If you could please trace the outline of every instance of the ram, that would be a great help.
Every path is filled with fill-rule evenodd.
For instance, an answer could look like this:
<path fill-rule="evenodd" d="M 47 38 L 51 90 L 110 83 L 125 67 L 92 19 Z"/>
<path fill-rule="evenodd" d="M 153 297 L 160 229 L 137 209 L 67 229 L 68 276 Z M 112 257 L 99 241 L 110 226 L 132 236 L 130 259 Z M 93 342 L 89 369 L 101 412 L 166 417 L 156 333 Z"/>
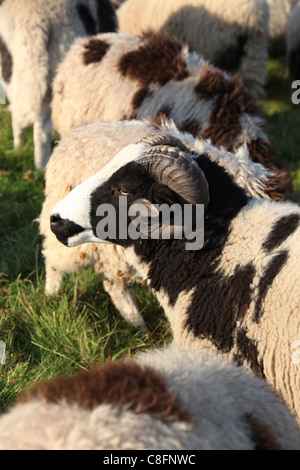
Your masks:
<path fill-rule="evenodd" d="M 290 16 L 286 33 L 287 51 L 287 60 L 289 69 L 289 73 L 292 80 L 300 80 L 300 3 L 298 3 L 293 10 Z"/>
<path fill-rule="evenodd" d="M 134 289 L 130 286 L 137 282 L 145 282 L 137 274 L 134 267 L 128 265 L 124 259 L 123 248 L 119 246 L 94 243 L 70 248 L 61 244 L 51 230 L 49 220 L 52 209 L 72 189 L 96 172 L 112 159 L 114 154 L 130 143 L 134 143 L 148 135 L 170 133 L 175 136 L 194 145 L 195 139 L 190 135 L 179 132 L 174 123 L 167 122 L 163 125 L 158 125 L 152 122 L 132 121 L 111 121 L 94 123 L 75 129 L 62 139 L 55 148 L 47 166 L 45 174 L 45 198 L 39 220 L 40 233 L 43 238 L 43 254 L 45 262 L 46 282 L 46 294 L 54 295 L 58 293 L 63 278 L 65 274 L 78 271 L 89 265 L 94 265 L 95 269 L 103 278 L 103 286 L 109 294 L 113 303 L 122 316 L 129 322 L 145 331 L 147 328 L 137 306 Z M 242 147 L 234 154 L 215 148 L 207 142 L 201 143 L 213 158 L 221 160 L 233 174 L 247 186 L 248 194 L 254 197 L 272 197 L 271 188 L 277 186 L 276 179 L 271 173 L 259 164 L 255 164 L 249 160 L 246 147 Z"/>
<path fill-rule="evenodd" d="M 238 73 L 242 78 L 245 86 L 258 96 L 264 96 L 267 73 L 269 18 L 269 9 L 266 0 L 235 0 L 228 2 L 220 0 L 166 0 L 162 2 L 158 0 L 128 0 L 118 9 L 117 14 L 120 31 L 132 34 L 140 34 L 147 30 L 160 31 L 165 31 L 175 36 L 188 45 L 190 50 L 198 53 L 215 65 L 231 73 Z"/>
<path fill-rule="evenodd" d="M 199 450 L 298 450 L 300 445 L 300 434 L 296 421 L 282 402 L 264 381 L 255 377 L 242 368 L 228 363 L 212 354 L 208 355 L 182 349 L 172 345 L 164 349 L 143 353 L 133 359 L 116 360 L 94 368 L 88 372 L 80 372 L 71 377 L 59 377 L 49 382 L 40 383 L 4 415 L 0 419 L 0 449 L 15 450 Z"/>
<path fill-rule="evenodd" d="M 105 35 L 97 35 L 92 38 L 78 39 L 59 68 L 54 82 L 52 107 L 54 128 L 63 137 L 73 128 L 101 120 L 146 119 L 150 117 L 160 119 L 166 116 L 173 120 L 179 129 L 211 141 L 217 147 L 223 146 L 231 151 L 247 142 L 251 158 L 278 173 L 277 199 L 283 200 L 290 191 L 290 179 L 268 139 L 264 131 L 265 123 L 258 103 L 250 93 L 242 87 L 239 81 L 210 65 L 199 56 L 189 54 L 175 38 L 171 38 L 165 34 L 151 34 L 140 37 L 123 33 L 109 33 Z"/>
<path fill-rule="evenodd" d="M 26 126 L 34 124 L 34 159 L 36 168 L 44 168 L 51 154 L 51 133 L 52 129 L 50 104 L 52 92 L 52 82 L 58 65 L 73 42 L 78 37 L 90 35 L 99 32 L 113 31 L 117 30 L 117 20 L 115 12 L 109 0 L 21 0 L 4 0 L 0 7 L 0 74 L 5 85 L 6 93 L 10 103 L 15 148 L 23 142 L 23 131 Z"/>
<path fill-rule="evenodd" d="M 124 248 L 125 258 L 149 284 L 169 319 L 176 343 L 187 348 L 205 348 L 216 351 L 254 371 L 259 376 L 268 380 L 294 413 L 300 418 L 300 401 L 299 390 L 300 370 L 297 358 L 300 335 L 299 307 L 300 303 L 300 268 L 299 264 L 300 234 L 300 207 L 292 202 L 281 203 L 264 199 L 249 198 L 244 184 L 226 171 L 226 163 L 213 158 L 199 140 L 192 149 L 173 136 L 165 135 L 146 138 L 121 150 L 103 169 L 75 188 L 53 208 L 51 216 L 51 229 L 62 243 L 68 246 L 75 246 L 89 242 L 114 243 Z M 105 217 L 100 211 L 109 204 L 116 212 L 116 217 L 124 214 L 125 202 L 128 208 L 126 213 L 127 237 L 118 230 L 106 237 L 102 227 Z M 164 218 L 164 205 L 189 209 L 187 222 L 175 218 L 166 222 Z M 142 217 L 134 222 L 135 208 L 140 208 Z M 159 224 L 152 236 L 152 220 Z"/>

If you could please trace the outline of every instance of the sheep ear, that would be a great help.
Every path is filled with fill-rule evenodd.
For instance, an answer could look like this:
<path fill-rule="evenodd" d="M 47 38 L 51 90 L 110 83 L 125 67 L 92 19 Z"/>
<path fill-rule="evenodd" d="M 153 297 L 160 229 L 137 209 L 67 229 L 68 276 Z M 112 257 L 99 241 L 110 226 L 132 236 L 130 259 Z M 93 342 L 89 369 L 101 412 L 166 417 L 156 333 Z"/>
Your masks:
<path fill-rule="evenodd" d="M 143 211 L 143 215 L 147 213 L 148 217 L 156 217 L 159 215 L 159 211 L 156 205 L 152 204 L 148 199 L 144 198 L 139 198 L 135 200 L 132 205 L 136 204 L 138 205 L 142 205 L 145 209 L 145 211 Z M 133 220 L 132 217 L 131 220 Z"/>
<path fill-rule="evenodd" d="M 151 201 L 145 198 L 137 198 L 131 205 L 129 209 L 129 216 L 131 220 L 132 221 L 136 220 L 138 216 L 138 220 L 143 222 L 144 223 L 150 223 L 150 219 L 153 217 L 157 217 L 159 216 L 159 212 L 158 207 L 151 203 Z"/>
<path fill-rule="evenodd" d="M 151 238 L 151 224 L 156 217 L 158 221 L 159 211 L 157 207 L 151 203 L 152 202 L 145 198 L 138 198 L 133 202 L 129 208 L 128 214 L 137 232 L 141 233 L 141 238 Z"/>
<path fill-rule="evenodd" d="M 129 207 L 129 216 L 137 231 L 141 234 L 141 238 L 162 239 L 181 238 L 183 232 L 183 228 L 182 224 L 175 226 L 169 223 L 165 224 L 160 224 L 160 212 L 157 205 L 153 204 L 147 198 L 139 198 Z"/>

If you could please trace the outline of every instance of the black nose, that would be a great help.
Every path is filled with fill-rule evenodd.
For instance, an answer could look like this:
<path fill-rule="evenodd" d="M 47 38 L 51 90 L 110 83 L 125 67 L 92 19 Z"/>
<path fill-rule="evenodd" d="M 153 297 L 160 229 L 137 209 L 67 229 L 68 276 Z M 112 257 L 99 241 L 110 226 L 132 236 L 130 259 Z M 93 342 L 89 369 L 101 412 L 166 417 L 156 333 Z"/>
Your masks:
<path fill-rule="evenodd" d="M 80 232 L 84 231 L 84 228 L 77 224 L 76 224 L 68 219 L 63 219 L 57 214 L 55 214 L 50 217 L 50 224 L 52 232 L 56 235 L 57 239 L 62 243 L 68 246 L 68 238 L 80 233 Z"/>

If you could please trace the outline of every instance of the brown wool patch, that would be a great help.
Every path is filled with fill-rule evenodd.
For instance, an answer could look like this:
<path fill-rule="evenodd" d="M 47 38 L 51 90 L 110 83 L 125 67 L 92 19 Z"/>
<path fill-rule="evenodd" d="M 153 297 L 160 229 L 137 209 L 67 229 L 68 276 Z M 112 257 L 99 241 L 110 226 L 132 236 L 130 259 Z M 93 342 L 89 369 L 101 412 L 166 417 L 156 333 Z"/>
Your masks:
<path fill-rule="evenodd" d="M 158 127 L 169 121 L 168 115 L 161 112 L 158 113 L 157 113 L 152 117 L 151 118 L 152 122 L 158 126 Z"/>
<path fill-rule="evenodd" d="M 86 66 L 92 63 L 96 63 L 101 61 L 107 52 L 110 47 L 110 44 L 103 40 L 92 38 L 84 45 L 83 60 L 83 62 L 85 66 Z"/>
<path fill-rule="evenodd" d="M 244 416 L 251 430 L 251 438 L 255 445 L 255 450 L 283 450 L 282 446 L 278 442 L 276 438 L 275 434 L 272 429 L 269 425 L 264 423 L 260 419 L 253 417 L 252 413 L 248 413 Z"/>
<path fill-rule="evenodd" d="M 283 169 L 279 170 L 273 170 L 275 175 L 270 176 L 266 182 L 267 189 L 266 193 L 271 199 L 279 202 L 283 202 L 287 200 L 290 196 L 292 192 L 292 183 L 290 178 L 286 170 Z"/>
<path fill-rule="evenodd" d="M 211 112 L 208 126 L 201 135 L 205 139 L 211 139 L 212 143 L 217 146 L 230 146 L 241 130 L 241 125 L 239 120 L 241 113 L 258 114 L 260 110 L 257 102 L 253 95 L 244 88 L 243 88 L 241 80 L 230 76 L 227 80 L 223 74 L 219 69 L 206 65 L 203 69 L 200 80 L 195 87 L 195 91 L 198 95 L 200 99 L 214 99 L 214 106 Z"/>
<path fill-rule="evenodd" d="M 3 79 L 5 83 L 9 83 L 11 79 L 13 70 L 13 60 L 11 55 L 5 43 L 1 37 L 0 38 L 0 54 L 1 58 L 2 74 Z"/>
<path fill-rule="evenodd" d="M 271 169 L 276 173 L 268 179 L 267 184 L 268 189 L 267 194 L 273 199 L 282 202 L 291 194 L 292 188 L 290 176 L 287 171 L 279 160 L 277 155 L 272 145 L 266 139 L 258 139 L 248 143 L 249 155 L 252 161 L 263 164 L 267 168 Z"/>
<path fill-rule="evenodd" d="M 147 87 L 139 89 L 135 94 L 132 100 L 132 105 L 134 110 L 139 109 L 143 102 L 147 97 L 151 96 L 152 92 L 148 87 Z"/>
<path fill-rule="evenodd" d="M 148 33 L 143 35 L 142 45 L 136 50 L 130 52 L 122 56 L 119 65 L 119 69 L 122 75 L 137 80 L 145 87 L 152 83 L 163 85 L 171 80 L 182 80 L 188 77 L 189 73 L 187 65 L 181 54 L 182 50 L 182 44 L 176 38 L 163 34 Z"/>
<path fill-rule="evenodd" d="M 157 418 L 169 421 L 177 421 L 194 422 L 194 418 L 188 414 L 186 407 L 179 402 L 176 394 L 171 394 L 163 377 L 150 367 L 143 368 L 135 362 L 129 362 L 115 361 L 87 372 L 83 371 L 71 377 L 60 377 L 51 382 L 42 383 L 36 387 L 25 397 L 25 401 L 29 401 L 35 398 L 41 399 L 49 403 L 57 403 L 64 401 L 70 404 L 76 404 L 85 409 L 91 410 L 103 403 L 130 410 L 138 414 L 144 413 L 149 414 Z"/>
<path fill-rule="evenodd" d="M 189 76 L 189 71 L 186 62 L 182 56 L 182 44 L 174 37 L 161 33 L 156 34 L 149 32 L 142 35 L 142 44 L 138 49 L 127 53 L 122 56 L 119 65 L 119 70 L 121 74 L 139 82 L 141 86 L 141 90 L 136 93 L 133 99 L 133 104 L 134 110 L 138 108 L 149 93 L 149 86 L 152 84 L 164 85 L 171 80 L 181 81 Z"/>
<path fill-rule="evenodd" d="M 153 122 L 160 126 L 166 123 L 167 122 L 169 122 L 169 116 L 171 115 L 172 111 L 172 106 L 164 106 L 151 118 Z"/>
<path fill-rule="evenodd" d="M 253 95 L 243 87 L 241 80 L 234 77 L 226 79 L 221 71 L 215 68 L 206 65 L 203 69 L 199 83 L 196 85 L 195 90 L 200 99 L 214 99 L 214 106 L 210 115 L 209 124 L 201 134 L 202 138 L 211 140 L 216 147 L 225 146 L 228 150 L 232 150 L 232 144 L 241 131 L 240 117 L 242 113 L 247 113 L 250 115 L 262 115 L 262 111 L 257 101 Z M 255 162 L 260 163 L 276 173 L 267 180 L 267 193 L 273 200 L 284 201 L 291 192 L 291 181 L 287 171 L 279 160 L 275 151 L 270 143 L 264 139 L 256 139 L 248 144 L 250 158 Z"/>

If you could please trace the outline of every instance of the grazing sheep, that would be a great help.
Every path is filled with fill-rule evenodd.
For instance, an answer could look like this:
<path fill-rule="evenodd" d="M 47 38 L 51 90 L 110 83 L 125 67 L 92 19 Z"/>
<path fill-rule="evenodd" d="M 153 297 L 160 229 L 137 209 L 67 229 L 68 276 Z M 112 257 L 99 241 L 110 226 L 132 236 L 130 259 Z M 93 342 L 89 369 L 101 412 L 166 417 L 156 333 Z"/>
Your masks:
<path fill-rule="evenodd" d="M 52 381 L 39 384 L 5 414 L 0 419 L 0 449 L 15 450 L 298 450 L 300 446 L 300 434 L 296 421 L 282 402 L 264 381 L 255 377 L 244 370 L 217 357 L 180 349 L 173 345 L 169 348 L 142 353 L 134 359 L 117 360 L 95 368 L 88 372 L 80 372 L 71 377 L 58 377 Z"/>
<path fill-rule="evenodd" d="M 287 46 L 287 60 L 289 69 L 289 73 L 292 80 L 300 80 L 300 2 L 294 9 L 291 14 L 289 20 L 286 34 Z"/>
<path fill-rule="evenodd" d="M 189 46 L 190 50 L 196 52 L 215 65 L 231 73 L 237 73 L 241 76 L 246 87 L 259 96 L 263 96 L 267 73 L 268 47 L 269 9 L 266 0 L 233 0 L 226 2 L 219 0 L 163 0 L 127 0 L 117 11 L 119 26 L 120 31 L 132 34 L 141 34 L 147 30 L 164 31 L 177 37 Z"/>
<path fill-rule="evenodd" d="M 286 53 L 286 36 L 288 29 L 287 25 L 292 11 L 298 0 L 267 0 L 269 7 L 270 14 L 269 31 L 269 51 L 271 56 L 274 57 L 279 56 Z"/>
<path fill-rule="evenodd" d="M 51 86 L 58 65 L 73 42 L 75 38 L 107 31 L 115 31 L 117 27 L 117 21 L 115 12 L 109 0 L 21 0 L 4 0 L 0 7 L 0 74 L 5 84 L 7 96 L 10 102 L 15 148 L 23 142 L 23 129 L 29 125 L 34 124 L 34 160 L 36 168 L 44 168 L 51 153 L 51 133 L 52 129 L 50 104 L 52 91 Z"/>
<path fill-rule="evenodd" d="M 270 383 L 300 421 L 300 372 L 297 350 L 300 338 L 299 310 L 300 306 L 300 208 L 296 204 L 249 198 L 242 181 L 226 172 L 226 162 L 215 160 L 199 140 L 192 149 L 173 136 L 149 136 L 124 148 L 100 171 L 74 189 L 54 207 L 51 216 L 51 228 L 61 242 L 70 247 L 89 242 L 114 243 L 124 248 L 125 258 L 148 283 L 168 317 L 176 344 L 191 349 L 201 348 L 218 351 L 239 364 L 243 364 Z M 127 234 L 122 230 L 104 232 L 103 224 L 110 224 L 101 212 L 108 204 L 117 221 L 125 217 Z M 158 219 L 165 216 L 166 208 L 175 204 L 183 211 L 190 207 L 190 214 L 187 222 L 177 218 Z M 143 216 L 137 220 L 141 233 L 134 232 L 134 203 L 138 203 Z M 148 217 L 148 210 L 160 222 L 153 236 Z M 202 210 L 206 211 L 204 221 Z"/>
<path fill-rule="evenodd" d="M 211 141 L 217 147 L 223 146 L 230 150 L 237 148 L 247 142 L 251 158 L 278 173 L 279 185 L 273 193 L 273 197 L 281 201 L 290 193 L 290 178 L 280 162 L 264 131 L 265 121 L 262 117 L 260 107 L 252 94 L 242 87 L 239 81 L 211 65 L 195 54 L 188 54 L 177 40 L 162 34 L 151 34 L 140 37 L 123 33 L 109 33 L 76 41 L 60 66 L 53 87 L 53 99 L 52 106 L 54 127 L 62 137 L 75 127 L 102 120 L 142 119 L 168 117 L 173 120 L 179 129 Z"/>
<path fill-rule="evenodd" d="M 95 123 L 75 129 L 62 139 L 54 150 L 46 169 L 45 176 L 45 199 L 39 221 L 40 232 L 43 237 L 43 255 L 45 260 L 46 282 L 46 292 L 51 295 L 56 294 L 59 290 L 63 277 L 66 273 L 75 272 L 89 265 L 94 265 L 97 273 L 102 273 L 104 279 L 103 286 L 110 295 L 113 303 L 123 317 L 132 324 L 146 331 L 146 326 L 136 304 L 135 295 L 130 285 L 136 282 L 142 281 L 134 269 L 125 261 L 122 247 L 116 245 L 98 244 L 90 244 L 69 248 L 60 243 L 50 229 L 49 218 L 53 208 L 67 193 L 96 172 L 112 159 L 114 154 L 130 143 L 134 143 L 148 135 L 169 133 L 189 142 L 194 145 L 195 140 L 192 136 L 179 132 L 174 123 L 166 123 L 160 126 L 153 123 L 134 120 L 130 121 L 111 121 Z M 242 180 L 247 187 L 249 196 L 269 198 L 267 186 L 277 186 L 273 176 L 262 166 L 249 161 L 247 150 L 243 147 L 234 155 L 222 149 L 216 149 L 207 142 L 202 144 L 212 157 L 224 162 L 229 170 Z"/>

